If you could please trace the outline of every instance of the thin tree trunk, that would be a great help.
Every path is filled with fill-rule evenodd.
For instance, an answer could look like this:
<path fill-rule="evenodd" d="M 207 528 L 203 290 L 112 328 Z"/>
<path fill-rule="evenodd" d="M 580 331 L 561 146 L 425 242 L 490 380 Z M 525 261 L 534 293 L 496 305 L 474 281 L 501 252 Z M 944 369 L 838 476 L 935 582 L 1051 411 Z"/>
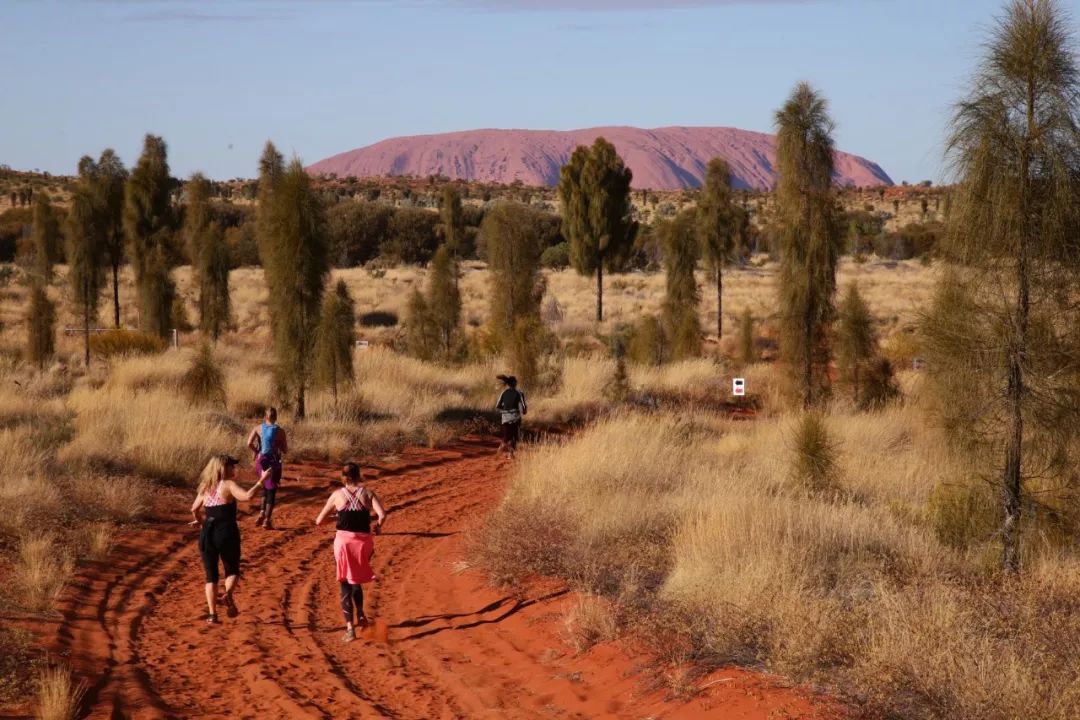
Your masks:
<path fill-rule="evenodd" d="M 597 322 L 603 322 L 603 262 L 601 258 L 597 265 Z"/>
<path fill-rule="evenodd" d="M 305 386 L 301 383 L 298 388 L 297 395 L 297 420 L 303 420 L 306 414 L 305 393 Z"/>
<path fill-rule="evenodd" d="M 112 263 L 113 294 L 114 318 L 114 327 L 118 330 L 121 326 L 118 280 L 119 263 Z"/>
<path fill-rule="evenodd" d="M 718 309 L 717 326 L 717 337 L 718 343 L 722 338 L 722 327 L 723 323 L 722 318 L 722 266 L 718 261 L 716 268 L 717 300 Z"/>
<path fill-rule="evenodd" d="M 84 358 L 85 365 L 89 370 L 90 364 L 90 349 L 89 345 L 90 323 L 89 303 L 85 301 L 88 296 L 88 288 L 89 282 L 84 283 Z"/>
<path fill-rule="evenodd" d="M 854 401 L 857 408 L 859 404 L 860 388 L 860 381 L 859 374 L 860 362 L 856 360 L 853 365 L 854 395 Z"/>

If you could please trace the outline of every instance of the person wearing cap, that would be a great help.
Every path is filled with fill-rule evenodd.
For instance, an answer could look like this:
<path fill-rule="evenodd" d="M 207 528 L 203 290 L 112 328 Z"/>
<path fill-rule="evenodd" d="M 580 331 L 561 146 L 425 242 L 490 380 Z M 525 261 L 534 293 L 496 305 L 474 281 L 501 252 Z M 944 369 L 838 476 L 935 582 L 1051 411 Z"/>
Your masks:
<path fill-rule="evenodd" d="M 229 617 L 235 617 L 238 612 L 233 596 L 240 572 L 241 550 L 236 501 L 250 501 L 271 471 L 265 471 L 249 489 L 245 490 L 234 481 L 238 459 L 227 455 L 216 455 L 211 457 L 201 474 L 195 499 L 191 507 L 193 519 L 190 525 L 201 526 L 198 544 L 205 571 L 205 593 L 208 609 L 207 623 L 215 624 L 219 622 L 216 610 L 219 579 L 219 559 L 225 570 L 225 591 L 222 601 Z"/>
<path fill-rule="evenodd" d="M 497 379 L 501 381 L 505 387 L 500 396 L 495 408 L 501 413 L 501 436 L 499 450 L 507 452 L 507 458 L 513 458 L 518 442 L 522 418 L 527 412 L 527 406 L 524 392 L 517 388 L 517 378 L 511 375 L 497 375 Z"/>

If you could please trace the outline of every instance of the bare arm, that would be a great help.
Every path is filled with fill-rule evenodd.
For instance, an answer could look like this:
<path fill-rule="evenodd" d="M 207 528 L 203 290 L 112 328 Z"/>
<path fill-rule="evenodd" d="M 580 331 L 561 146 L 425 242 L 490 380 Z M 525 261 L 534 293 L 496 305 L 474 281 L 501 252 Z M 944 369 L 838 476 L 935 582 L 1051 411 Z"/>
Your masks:
<path fill-rule="evenodd" d="M 329 498 L 315 520 L 315 525 L 318 526 L 323 522 L 333 509 L 336 509 L 335 497 L 338 495 L 336 490 Z"/>
<path fill-rule="evenodd" d="M 204 505 L 205 498 L 204 494 L 200 492 L 196 497 L 191 507 L 191 512 L 193 519 L 189 524 L 192 525 L 201 525 L 202 519 L 200 511 Z"/>
<path fill-rule="evenodd" d="M 252 429 L 247 441 L 247 446 L 253 453 L 257 455 L 261 448 L 261 439 L 258 427 Z"/>
<path fill-rule="evenodd" d="M 380 528 L 385 520 L 387 513 L 379 498 L 373 493 L 371 493 L 371 500 L 372 508 L 375 512 L 377 516 L 377 528 Z"/>
<path fill-rule="evenodd" d="M 241 501 L 250 501 L 262 484 L 265 473 L 248 490 L 244 490 L 234 481 L 230 480 L 226 481 L 226 486 L 230 495 L 234 498 Z"/>

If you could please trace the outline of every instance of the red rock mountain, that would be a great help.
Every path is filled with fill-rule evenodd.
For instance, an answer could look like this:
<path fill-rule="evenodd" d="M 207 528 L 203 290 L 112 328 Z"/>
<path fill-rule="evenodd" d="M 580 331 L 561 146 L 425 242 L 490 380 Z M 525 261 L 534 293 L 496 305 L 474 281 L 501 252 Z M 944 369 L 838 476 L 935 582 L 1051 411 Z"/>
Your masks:
<path fill-rule="evenodd" d="M 651 130 L 617 126 L 567 131 L 513 130 L 485 129 L 441 134 L 393 138 L 327 158 L 307 167 L 310 173 L 363 177 L 397 175 L 442 175 L 454 179 L 508 184 L 518 180 L 530 186 L 552 186 L 558 183 L 560 167 L 567 162 L 575 146 L 592 143 L 600 135 L 612 142 L 633 172 L 634 188 L 675 189 L 700 186 L 708 161 L 717 155 L 726 158 L 732 169 L 737 188 L 769 189 L 775 185 L 775 136 L 767 134 L 724 127 L 670 127 Z M 861 157 L 837 151 L 835 183 L 845 186 L 870 187 L 893 184 L 881 166 Z"/>

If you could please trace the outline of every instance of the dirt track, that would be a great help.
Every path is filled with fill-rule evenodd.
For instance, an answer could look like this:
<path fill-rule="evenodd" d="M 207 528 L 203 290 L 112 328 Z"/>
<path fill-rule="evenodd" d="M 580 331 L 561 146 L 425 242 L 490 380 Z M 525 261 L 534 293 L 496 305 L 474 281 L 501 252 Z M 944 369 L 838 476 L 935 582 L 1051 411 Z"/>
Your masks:
<path fill-rule="evenodd" d="M 343 644 L 332 558 L 333 527 L 314 528 L 312 521 L 335 482 L 338 468 L 320 464 L 288 465 L 272 532 L 256 529 L 253 515 L 243 514 L 244 576 L 237 597 L 242 614 L 215 627 L 203 623 L 202 572 L 193 529 L 184 526 L 182 508 L 173 516 L 124 536 L 108 563 L 84 568 L 60 604 L 65 620 L 51 644 L 88 682 L 88 717 L 391 718 L 834 718 L 836 709 L 802 691 L 781 688 L 767 678 L 731 669 L 697 682 L 710 687 L 691 701 L 669 701 L 662 690 L 648 691 L 648 675 L 620 648 L 608 644 L 576 657 L 560 638 L 562 610 L 573 597 L 557 583 L 540 583 L 513 593 L 488 587 L 480 575 L 463 567 L 463 534 L 485 517 L 501 495 L 507 467 L 486 441 L 472 439 L 440 451 L 418 450 L 374 466 L 372 486 L 391 511 L 385 533 L 377 539 L 374 563 L 381 580 L 367 587 L 367 614 L 377 620 L 374 631 L 348 645 Z"/>

